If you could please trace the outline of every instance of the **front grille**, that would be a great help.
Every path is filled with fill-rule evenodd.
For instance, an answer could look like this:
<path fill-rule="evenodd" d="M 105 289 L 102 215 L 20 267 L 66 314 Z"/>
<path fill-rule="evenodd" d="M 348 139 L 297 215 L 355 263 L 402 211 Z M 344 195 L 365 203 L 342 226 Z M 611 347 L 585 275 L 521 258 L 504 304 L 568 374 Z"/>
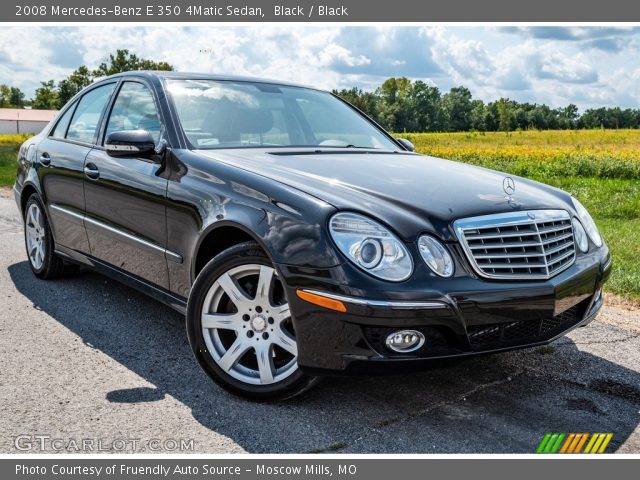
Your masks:
<path fill-rule="evenodd" d="M 563 210 L 531 210 L 533 211 L 513 212 L 462 219 L 454 222 L 454 228 L 464 250 L 474 270 L 482 277 L 500 279 L 549 279 L 572 265 L 575 260 L 575 248 L 572 223 L 569 213 Z"/>
<path fill-rule="evenodd" d="M 492 346 L 507 346 L 513 343 L 520 343 L 524 341 L 534 342 L 552 337 L 582 320 L 589 299 L 570 308 L 561 314 L 549 318 L 524 320 L 494 324 L 467 326 L 467 333 L 470 345 L 474 349 Z"/>

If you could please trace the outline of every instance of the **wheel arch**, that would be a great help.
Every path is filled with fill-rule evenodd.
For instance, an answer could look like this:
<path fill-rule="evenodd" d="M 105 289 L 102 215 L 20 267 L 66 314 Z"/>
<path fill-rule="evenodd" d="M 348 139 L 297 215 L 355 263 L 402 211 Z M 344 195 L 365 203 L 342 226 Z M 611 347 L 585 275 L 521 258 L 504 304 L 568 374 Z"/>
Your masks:
<path fill-rule="evenodd" d="M 23 216 L 24 214 L 28 200 L 34 193 L 40 194 L 39 190 L 33 184 L 29 182 L 24 184 L 22 189 L 20 193 L 20 211 Z"/>
<path fill-rule="evenodd" d="M 191 264 L 191 278 L 192 284 L 198 274 L 206 264 L 210 260 L 223 251 L 235 245 L 249 241 L 253 241 L 257 243 L 266 254 L 276 269 L 276 265 L 270 252 L 265 243 L 255 232 L 238 222 L 228 220 L 226 221 L 221 221 L 209 227 L 202 233 L 194 251 Z"/>

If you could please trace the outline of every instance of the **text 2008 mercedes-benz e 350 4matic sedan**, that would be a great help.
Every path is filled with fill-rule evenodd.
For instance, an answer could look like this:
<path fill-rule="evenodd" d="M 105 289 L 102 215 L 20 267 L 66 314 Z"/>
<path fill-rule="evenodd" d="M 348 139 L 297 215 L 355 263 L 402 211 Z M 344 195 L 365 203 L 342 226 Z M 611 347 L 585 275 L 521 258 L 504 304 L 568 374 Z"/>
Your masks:
<path fill-rule="evenodd" d="M 186 314 L 187 333 L 196 359 L 210 377 L 231 392 L 258 399 L 281 399 L 303 392 L 322 374 L 404 371 L 428 365 L 433 359 L 460 357 L 544 344 L 594 319 L 602 304 L 602 285 L 610 273 L 611 257 L 591 217 L 579 201 L 563 191 L 519 177 L 414 153 L 410 141 L 395 139 L 359 111 L 328 92 L 264 80 L 196 74 L 131 72 L 105 78 L 77 94 L 43 132 L 25 142 L 19 153 L 15 198 L 23 215 L 27 255 L 34 274 L 44 280 L 67 275 L 83 264 L 139 289 Z"/>

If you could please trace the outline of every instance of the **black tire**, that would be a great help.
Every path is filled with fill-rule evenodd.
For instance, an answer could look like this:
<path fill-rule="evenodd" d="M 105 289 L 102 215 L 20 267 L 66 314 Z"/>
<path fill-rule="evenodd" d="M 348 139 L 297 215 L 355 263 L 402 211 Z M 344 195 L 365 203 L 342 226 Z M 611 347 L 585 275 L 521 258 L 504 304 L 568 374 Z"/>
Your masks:
<path fill-rule="evenodd" d="M 34 275 L 41 279 L 48 280 L 67 277 L 76 273 L 79 267 L 78 265 L 66 262 L 55 253 L 55 245 L 49 222 L 42 201 L 37 193 L 33 193 L 27 201 L 23 217 L 23 223 L 25 239 L 25 244 L 29 265 Z M 41 228 L 42 242 L 44 249 L 44 253 L 41 265 L 36 266 L 30 255 L 27 238 L 27 230 L 29 221 L 28 214 L 31 208 L 37 208 L 41 216 Z"/>
<path fill-rule="evenodd" d="M 273 268 L 270 259 L 256 242 L 247 242 L 231 247 L 219 254 L 205 265 L 195 280 L 188 302 L 186 321 L 186 325 L 189 341 L 193 352 L 199 364 L 210 377 L 218 384 L 231 393 L 253 400 L 269 401 L 282 400 L 298 395 L 308 389 L 316 382 L 316 378 L 307 375 L 301 372 L 296 363 L 294 371 L 287 377 L 280 381 L 268 384 L 251 384 L 238 380 L 221 368 L 209 352 L 204 336 L 202 325 L 202 313 L 205 300 L 209 291 L 217 280 L 224 274 L 235 268 L 250 265 L 262 265 Z M 251 328 L 251 322 L 246 324 Z M 240 334 L 234 338 L 239 338 Z"/>

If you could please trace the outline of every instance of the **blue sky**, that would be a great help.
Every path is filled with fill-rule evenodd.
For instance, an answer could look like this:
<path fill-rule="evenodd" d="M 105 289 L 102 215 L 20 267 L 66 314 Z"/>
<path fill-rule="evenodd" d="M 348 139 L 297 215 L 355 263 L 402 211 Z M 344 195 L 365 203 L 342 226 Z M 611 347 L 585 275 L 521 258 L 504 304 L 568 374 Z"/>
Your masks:
<path fill-rule="evenodd" d="M 0 82 L 20 87 L 31 97 L 40 80 L 51 79 L 60 80 L 81 64 L 94 68 L 118 48 L 126 48 L 142 57 L 170 62 L 177 70 L 249 75 L 291 81 L 329 89 L 355 86 L 372 90 L 389 76 L 405 76 L 426 81 L 444 90 L 457 85 L 468 86 L 475 97 L 488 101 L 503 97 L 558 106 L 574 103 L 582 109 L 600 106 L 638 107 L 640 98 L 640 28 L 586 27 L 418 27 L 396 26 L 382 27 L 261 25 L 254 27 L 223 26 L 93 27 L 4 27 L 0 30 Z"/>

